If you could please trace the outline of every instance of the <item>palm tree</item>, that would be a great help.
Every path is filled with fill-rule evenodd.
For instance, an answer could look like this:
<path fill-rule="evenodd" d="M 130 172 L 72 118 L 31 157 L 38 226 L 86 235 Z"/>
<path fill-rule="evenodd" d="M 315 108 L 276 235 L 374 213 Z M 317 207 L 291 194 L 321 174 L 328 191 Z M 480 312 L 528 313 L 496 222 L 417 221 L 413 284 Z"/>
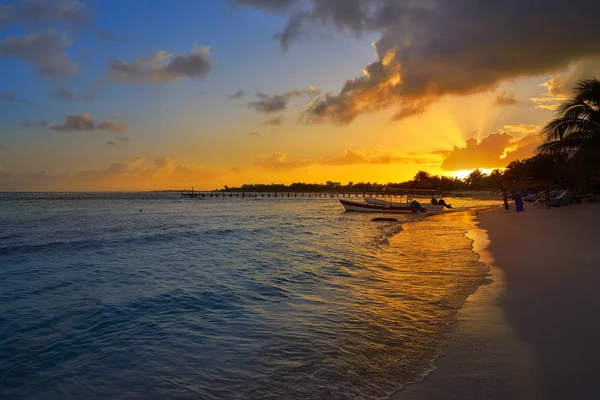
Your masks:
<path fill-rule="evenodd" d="M 581 81 L 576 85 L 574 96 L 561 104 L 557 111 L 558 116 L 547 124 L 542 131 L 544 143 L 537 148 L 537 153 L 556 154 L 565 154 L 571 151 L 578 152 L 591 150 L 595 153 L 600 141 L 600 81 L 596 78 Z"/>

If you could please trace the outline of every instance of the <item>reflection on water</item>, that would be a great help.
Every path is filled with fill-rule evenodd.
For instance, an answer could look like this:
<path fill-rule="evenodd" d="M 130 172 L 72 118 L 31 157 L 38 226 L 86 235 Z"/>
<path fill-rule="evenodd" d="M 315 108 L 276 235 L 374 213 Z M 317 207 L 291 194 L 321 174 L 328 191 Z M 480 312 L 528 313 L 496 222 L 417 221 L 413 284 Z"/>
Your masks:
<path fill-rule="evenodd" d="M 165 196 L 90 195 L 79 199 L 50 198 L 22 199 L 0 198 L 0 228 L 0 253 L 0 369 L 1 373 L 0 397 L 87 398 L 191 397 L 208 398 L 383 398 L 406 383 L 421 378 L 430 368 L 464 299 L 482 282 L 487 270 L 477 259 L 464 232 L 472 226 L 472 215 L 452 214 L 436 217 L 396 216 L 402 224 L 370 221 L 373 215 L 344 213 L 336 200 L 231 200 L 183 201 Z"/>

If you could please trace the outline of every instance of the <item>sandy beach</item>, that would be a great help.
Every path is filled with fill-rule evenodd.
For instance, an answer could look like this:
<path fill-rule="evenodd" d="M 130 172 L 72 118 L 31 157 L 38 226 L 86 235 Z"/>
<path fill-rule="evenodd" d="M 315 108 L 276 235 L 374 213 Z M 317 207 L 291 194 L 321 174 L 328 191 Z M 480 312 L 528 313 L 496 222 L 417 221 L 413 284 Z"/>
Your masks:
<path fill-rule="evenodd" d="M 478 214 L 479 228 L 469 233 L 474 240 L 474 249 L 481 254 L 481 260 L 489 265 L 492 283 L 483 286 L 464 303 L 443 356 L 436 361 L 436 370 L 422 382 L 409 386 L 391 398 L 400 399 L 600 399 L 600 384 L 596 376 L 600 361 L 600 332 L 598 283 L 600 279 L 600 255 L 598 238 L 600 233 L 600 203 L 549 209 L 528 207 L 524 213 L 506 213 L 500 209 Z"/>

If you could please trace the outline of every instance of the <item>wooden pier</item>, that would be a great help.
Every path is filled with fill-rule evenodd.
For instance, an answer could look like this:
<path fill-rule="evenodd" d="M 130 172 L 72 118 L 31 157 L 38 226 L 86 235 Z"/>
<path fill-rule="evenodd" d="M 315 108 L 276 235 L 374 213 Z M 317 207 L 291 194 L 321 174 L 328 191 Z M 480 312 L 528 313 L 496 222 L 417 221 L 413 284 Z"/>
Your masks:
<path fill-rule="evenodd" d="M 197 191 L 193 190 L 186 190 L 181 192 L 181 198 L 187 198 L 191 199 L 200 198 L 287 198 L 353 198 L 365 197 L 386 198 L 395 198 L 403 195 L 396 193 L 372 192 L 332 192 L 328 193 L 320 192 L 315 193 L 301 192 L 243 192 L 221 191 L 209 192 Z"/>

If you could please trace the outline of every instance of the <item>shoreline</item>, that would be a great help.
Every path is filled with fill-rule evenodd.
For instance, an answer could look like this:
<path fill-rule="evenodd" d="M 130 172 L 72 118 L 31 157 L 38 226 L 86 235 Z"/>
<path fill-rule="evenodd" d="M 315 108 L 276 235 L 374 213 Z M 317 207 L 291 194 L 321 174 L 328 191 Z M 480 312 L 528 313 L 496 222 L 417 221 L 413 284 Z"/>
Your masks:
<path fill-rule="evenodd" d="M 505 213 L 500 209 L 477 213 L 476 221 L 477 227 L 466 234 L 473 239 L 473 249 L 489 267 L 493 283 L 480 285 L 476 292 L 469 296 L 459 311 L 447 344 L 442 349 L 443 355 L 435 360 L 435 369 L 424 380 L 408 385 L 391 396 L 390 400 L 433 399 L 482 399 L 597 398 L 600 394 L 600 385 L 595 383 L 596 358 L 600 353 L 600 345 L 595 343 L 600 331 L 600 322 L 594 321 L 600 308 L 596 301 L 593 289 L 595 280 L 600 278 L 600 271 L 592 268 L 600 266 L 600 258 L 593 239 L 600 233 L 600 206 L 591 204 L 553 209 L 527 209 L 525 213 Z M 547 237 L 553 238 L 552 232 L 561 234 L 557 245 L 548 245 Z M 574 331 L 573 324 L 581 328 Z"/>

